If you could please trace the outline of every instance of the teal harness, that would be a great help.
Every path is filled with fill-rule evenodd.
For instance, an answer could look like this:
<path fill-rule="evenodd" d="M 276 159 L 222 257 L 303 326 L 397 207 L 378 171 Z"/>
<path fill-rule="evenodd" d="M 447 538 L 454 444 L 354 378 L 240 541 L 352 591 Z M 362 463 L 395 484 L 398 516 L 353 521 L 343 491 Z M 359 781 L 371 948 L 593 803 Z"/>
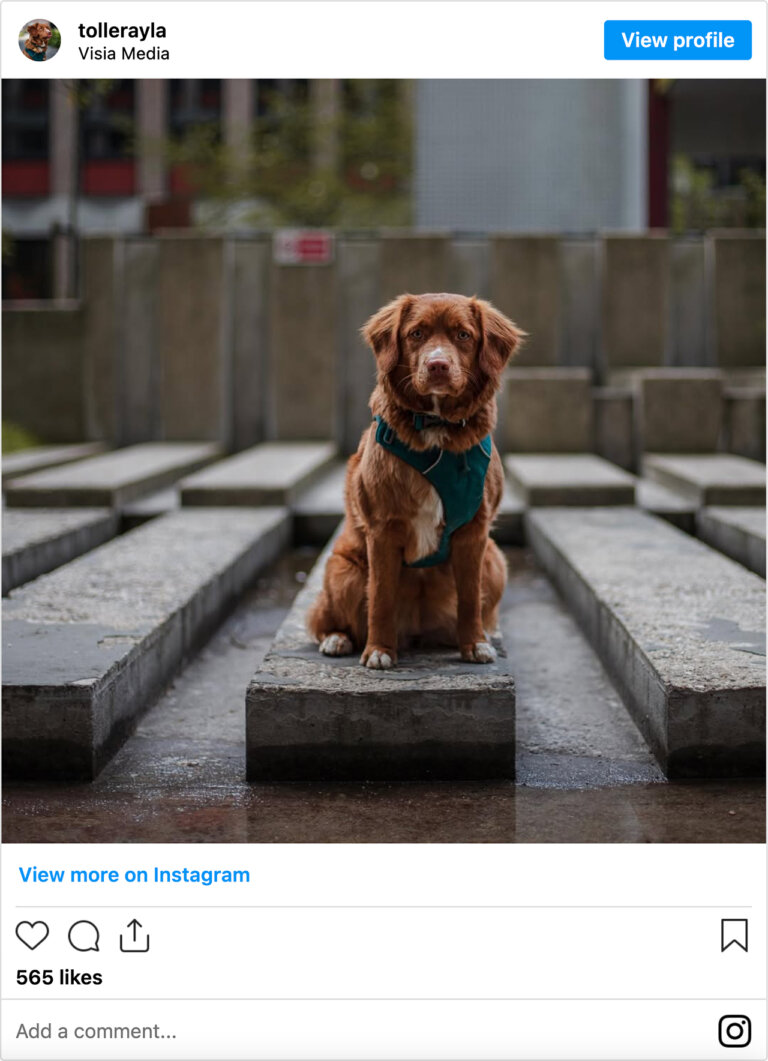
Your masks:
<path fill-rule="evenodd" d="M 450 553 L 450 540 L 453 533 L 473 519 L 483 500 L 485 479 L 492 451 L 492 441 L 490 433 L 468 450 L 458 453 L 449 452 L 436 447 L 423 451 L 411 450 L 394 432 L 381 416 L 377 416 L 376 440 L 382 447 L 420 472 L 436 490 L 442 502 L 445 522 L 440 542 L 435 552 L 406 566 L 418 568 L 434 566 L 448 560 Z M 414 414 L 414 427 L 418 430 L 445 422 L 429 414 Z"/>

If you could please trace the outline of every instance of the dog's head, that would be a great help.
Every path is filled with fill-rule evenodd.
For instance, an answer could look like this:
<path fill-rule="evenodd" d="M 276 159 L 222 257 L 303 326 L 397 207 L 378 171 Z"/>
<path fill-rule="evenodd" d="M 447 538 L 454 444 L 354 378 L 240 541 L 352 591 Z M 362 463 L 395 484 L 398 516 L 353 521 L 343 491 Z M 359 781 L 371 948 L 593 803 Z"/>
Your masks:
<path fill-rule="evenodd" d="M 495 391 L 499 386 L 503 369 L 525 334 L 487 301 L 454 294 L 404 294 L 395 299 L 372 316 L 361 331 L 376 356 L 379 379 L 387 378 L 391 387 L 406 403 L 414 398 L 445 397 L 462 401 L 484 392 L 490 383 Z"/>
<path fill-rule="evenodd" d="M 51 37 L 52 33 L 50 26 L 47 22 L 37 21 L 39 22 L 30 23 L 27 27 L 27 31 L 31 39 L 38 41 L 46 41 Z"/>

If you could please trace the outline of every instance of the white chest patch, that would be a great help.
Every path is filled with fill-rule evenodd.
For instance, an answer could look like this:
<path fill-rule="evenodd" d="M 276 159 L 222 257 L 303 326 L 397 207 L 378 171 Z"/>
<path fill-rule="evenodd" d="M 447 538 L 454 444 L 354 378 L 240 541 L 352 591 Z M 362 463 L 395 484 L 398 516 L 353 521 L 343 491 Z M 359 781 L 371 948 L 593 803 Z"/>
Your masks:
<path fill-rule="evenodd" d="M 415 554 L 410 560 L 417 560 L 432 554 L 437 548 L 440 537 L 440 528 L 444 521 L 444 514 L 443 505 L 439 495 L 431 485 L 419 511 L 411 523 L 415 541 Z"/>

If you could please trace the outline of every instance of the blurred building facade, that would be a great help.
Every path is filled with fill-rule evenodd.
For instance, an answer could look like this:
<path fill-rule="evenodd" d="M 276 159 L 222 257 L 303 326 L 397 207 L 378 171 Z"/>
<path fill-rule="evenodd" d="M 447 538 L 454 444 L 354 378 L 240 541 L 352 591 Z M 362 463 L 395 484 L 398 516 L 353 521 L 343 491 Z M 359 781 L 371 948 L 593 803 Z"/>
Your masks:
<path fill-rule="evenodd" d="M 711 191 L 736 189 L 744 168 L 765 180 L 765 84 L 753 81 L 610 81 L 425 80 L 413 83 L 407 98 L 412 111 L 413 163 L 410 186 L 411 212 L 414 227 L 469 232 L 521 232 L 581 233 L 608 230 L 638 231 L 667 226 L 674 217 L 675 182 L 700 179 L 699 166 L 708 176 Z M 113 81 L 107 90 L 90 94 L 84 82 L 79 99 L 68 82 L 11 80 L 3 81 L 3 177 L 4 297 L 22 299 L 72 296 L 76 269 L 71 233 L 138 234 L 193 225 L 200 214 L 185 182 L 183 168 L 165 162 L 152 145 L 204 124 L 214 127 L 219 141 L 236 152 L 248 137 L 255 118 L 264 118 L 275 95 L 308 103 L 320 124 L 341 111 L 348 97 L 344 81 L 160 80 Z M 333 166 L 335 146 L 331 138 L 317 145 L 317 166 Z M 708 226 L 706 213 L 682 216 L 681 224 Z M 691 160 L 691 171 L 676 172 L 672 161 L 681 153 Z"/>
<path fill-rule="evenodd" d="M 520 232 L 582 232 L 602 229 L 641 230 L 647 226 L 648 144 L 647 82 L 636 80 L 532 80 L 498 81 L 435 80 L 422 82 L 418 95 L 415 189 L 417 221 L 427 227 Z"/>

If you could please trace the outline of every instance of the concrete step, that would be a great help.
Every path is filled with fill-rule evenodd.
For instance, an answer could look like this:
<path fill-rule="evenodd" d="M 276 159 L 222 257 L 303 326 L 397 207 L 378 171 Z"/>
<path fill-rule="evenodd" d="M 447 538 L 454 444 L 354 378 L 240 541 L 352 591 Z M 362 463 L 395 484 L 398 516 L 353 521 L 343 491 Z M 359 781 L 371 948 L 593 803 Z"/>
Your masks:
<path fill-rule="evenodd" d="M 298 492 L 293 505 L 294 523 L 294 540 L 300 544 L 325 544 L 334 532 L 344 514 L 344 484 L 346 472 L 346 462 L 340 461 L 334 463 L 320 474 L 315 481 Z"/>
<path fill-rule="evenodd" d="M 724 393 L 724 406 L 725 434 L 723 449 L 733 454 L 764 462 L 766 457 L 766 394 L 764 380 L 761 386 L 727 387 Z"/>
<path fill-rule="evenodd" d="M 636 484 L 636 502 L 638 507 L 665 520 L 689 534 L 695 533 L 695 516 L 697 509 L 696 503 L 688 497 L 651 479 L 639 478 Z"/>
<path fill-rule="evenodd" d="M 181 507 L 179 486 L 174 485 L 152 493 L 145 496 L 124 506 L 121 512 L 123 530 L 132 529 L 160 516 L 177 510 Z"/>
<path fill-rule="evenodd" d="M 528 536 L 537 556 L 576 615 L 615 682 L 635 720 L 668 776 L 749 775 L 765 770 L 765 659 L 764 584 L 758 577 L 670 525 L 634 508 L 545 509 L 527 515 Z"/>
<path fill-rule="evenodd" d="M 3 603 L 3 765 L 6 776 L 92 779 L 126 738 L 138 718 L 195 648 L 207 637 L 261 568 L 272 562 L 290 539 L 290 516 L 285 508 L 180 511 L 157 519 L 14 591 Z"/>
<path fill-rule="evenodd" d="M 50 468 L 74 462 L 102 453 L 106 447 L 102 441 L 62 445 L 38 446 L 8 454 L 2 457 L 2 480 L 3 484 L 13 478 Z"/>
<path fill-rule="evenodd" d="M 633 504 L 635 500 L 635 480 L 633 476 L 605 460 L 592 454 L 511 454 L 503 458 L 507 474 L 526 506 L 621 505 Z"/>
<path fill-rule="evenodd" d="M 696 533 L 701 539 L 714 548 L 735 560 L 764 578 L 766 574 L 766 510 L 762 507 L 715 506 L 702 509 L 696 514 Z"/>
<path fill-rule="evenodd" d="M 180 484 L 182 505 L 214 506 L 229 505 L 284 505 L 293 503 L 301 491 L 332 465 L 337 455 L 336 446 L 330 442 L 266 442 L 219 462 L 216 466 L 185 478 Z"/>
<path fill-rule="evenodd" d="M 666 367 L 639 371 L 634 374 L 636 440 L 638 453 L 709 453 L 716 449 L 721 435 L 723 414 L 723 380 L 721 371 L 711 369 Z"/>
<path fill-rule="evenodd" d="M 170 485 L 182 476 L 215 460 L 222 452 L 217 443 L 201 443 L 160 442 L 139 444 L 59 467 L 42 471 L 12 480 L 6 488 L 7 505 L 14 507 L 108 506 L 118 508 L 137 498 Z"/>
<path fill-rule="evenodd" d="M 499 510 L 492 529 L 492 536 L 501 545 L 519 546 L 524 544 L 525 537 L 524 524 L 525 503 L 521 494 L 514 484 L 507 479 L 504 485 L 504 492 Z"/>
<path fill-rule="evenodd" d="M 95 548 L 111 538 L 118 532 L 119 514 L 110 509 L 10 509 L 5 511 L 2 522 L 2 592 L 5 597 L 11 590 L 44 574 Z"/>
<path fill-rule="evenodd" d="M 738 456 L 722 454 L 693 455 L 689 454 L 658 454 L 648 453 L 643 457 L 643 471 L 647 477 L 688 497 L 699 506 L 712 505 L 764 505 L 766 484 L 765 465 Z"/>
<path fill-rule="evenodd" d="M 373 672 L 359 665 L 359 653 L 344 657 L 323 657 L 305 631 L 306 612 L 319 590 L 332 542 L 322 554 L 249 686 L 246 699 L 246 756 L 249 781 L 388 780 L 424 780 L 514 778 L 515 746 L 515 684 L 506 658 L 500 654 L 496 663 L 484 665 L 462 663 L 456 650 L 404 653 L 393 671 Z"/>

